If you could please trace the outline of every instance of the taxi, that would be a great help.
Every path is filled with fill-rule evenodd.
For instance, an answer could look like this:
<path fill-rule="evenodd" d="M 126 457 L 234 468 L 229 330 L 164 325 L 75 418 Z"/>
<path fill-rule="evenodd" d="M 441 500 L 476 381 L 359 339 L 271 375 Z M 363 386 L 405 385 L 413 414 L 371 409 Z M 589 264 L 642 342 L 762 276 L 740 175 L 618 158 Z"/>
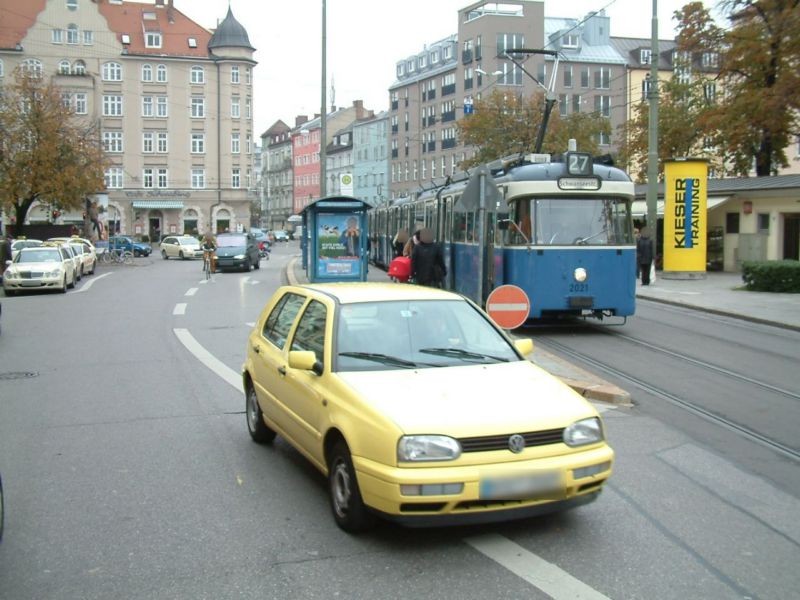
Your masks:
<path fill-rule="evenodd" d="M 57 289 L 64 293 L 70 288 L 74 288 L 76 281 L 76 275 L 73 257 L 68 251 L 68 246 L 60 245 L 44 245 L 37 247 L 23 248 L 11 262 L 4 273 L 3 282 L 4 291 L 7 296 L 12 296 L 19 291 L 43 289 Z"/>
<path fill-rule="evenodd" d="M 80 274 L 94 274 L 97 266 L 97 254 L 95 246 L 91 240 L 77 236 L 59 237 L 49 238 L 47 242 L 56 242 L 67 243 L 71 245 L 75 254 L 81 259 L 81 265 Z"/>
<path fill-rule="evenodd" d="M 15 239 L 11 242 L 12 260 L 22 248 L 31 247 L 36 247 L 41 245 L 43 241 L 36 239 L 30 239 L 23 237 Z"/>
<path fill-rule="evenodd" d="M 353 533 L 370 527 L 377 517 L 412 526 L 435 526 L 502 521 L 564 510 L 596 500 L 611 473 L 614 453 L 606 442 L 603 422 L 594 407 L 564 383 L 525 358 L 534 349 L 531 339 L 511 340 L 476 304 L 449 291 L 409 285 L 366 283 L 331 283 L 280 287 L 265 306 L 248 338 L 243 373 L 247 427 L 254 442 L 269 443 L 279 434 L 327 477 L 333 518 L 341 529 Z"/>
<path fill-rule="evenodd" d="M 80 281 L 83 275 L 82 266 L 82 259 L 80 255 L 73 246 L 69 242 L 53 241 L 47 241 L 43 242 L 42 246 L 56 246 L 64 249 L 72 260 L 74 267 L 74 272 L 76 281 Z"/>

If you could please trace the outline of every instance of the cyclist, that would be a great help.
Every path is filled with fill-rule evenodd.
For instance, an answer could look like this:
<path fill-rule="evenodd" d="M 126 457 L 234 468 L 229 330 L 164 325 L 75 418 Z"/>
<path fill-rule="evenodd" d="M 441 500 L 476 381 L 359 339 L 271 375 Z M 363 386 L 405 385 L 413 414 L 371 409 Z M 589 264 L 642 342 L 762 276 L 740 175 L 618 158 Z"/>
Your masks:
<path fill-rule="evenodd" d="M 203 263 L 203 270 L 205 270 L 205 262 L 210 260 L 210 272 L 215 272 L 214 255 L 217 248 L 216 240 L 211 232 L 207 232 L 204 236 L 201 242 L 201 248 L 203 251 L 204 262 Z"/>

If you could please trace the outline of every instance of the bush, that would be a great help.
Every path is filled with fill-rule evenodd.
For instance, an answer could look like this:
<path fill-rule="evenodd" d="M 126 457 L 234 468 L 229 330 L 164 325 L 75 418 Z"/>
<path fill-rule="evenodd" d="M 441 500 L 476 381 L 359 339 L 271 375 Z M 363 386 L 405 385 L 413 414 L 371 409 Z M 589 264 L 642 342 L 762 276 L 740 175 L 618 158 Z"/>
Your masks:
<path fill-rule="evenodd" d="M 742 263 L 742 278 L 748 291 L 757 291 L 791 293 L 800 293 L 800 262 L 791 260 L 784 260 L 780 261 L 751 261 Z"/>

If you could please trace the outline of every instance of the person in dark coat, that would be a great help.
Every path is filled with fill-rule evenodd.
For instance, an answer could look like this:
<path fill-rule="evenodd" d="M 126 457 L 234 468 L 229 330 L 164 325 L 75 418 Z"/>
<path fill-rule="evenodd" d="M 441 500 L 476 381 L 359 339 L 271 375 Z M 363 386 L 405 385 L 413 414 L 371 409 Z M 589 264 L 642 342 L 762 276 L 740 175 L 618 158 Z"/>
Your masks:
<path fill-rule="evenodd" d="M 641 279 L 642 285 L 646 286 L 650 284 L 650 275 L 651 267 L 655 254 L 653 241 L 650 237 L 648 228 L 643 228 L 637 241 L 637 262 L 641 275 Z"/>
<path fill-rule="evenodd" d="M 434 287 L 441 287 L 446 273 L 446 267 L 443 258 L 443 253 L 440 245 L 434 242 L 431 230 L 424 227 L 420 232 L 419 241 L 413 248 L 411 258 L 412 275 L 416 284 Z"/>

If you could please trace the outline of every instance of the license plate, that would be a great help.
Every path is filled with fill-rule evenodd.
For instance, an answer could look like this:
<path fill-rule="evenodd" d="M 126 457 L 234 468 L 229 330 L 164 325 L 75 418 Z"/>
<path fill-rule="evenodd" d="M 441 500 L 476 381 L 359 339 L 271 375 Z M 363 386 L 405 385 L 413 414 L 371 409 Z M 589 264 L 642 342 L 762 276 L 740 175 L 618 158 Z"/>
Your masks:
<path fill-rule="evenodd" d="M 38 287 L 42 285 L 42 282 L 38 280 L 22 280 L 21 282 L 21 286 L 26 287 Z"/>
<path fill-rule="evenodd" d="M 480 484 L 480 499 L 520 499 L 531 498 L 556 492 L 563 492 L 564 487 L 560 471 L 535 473 L 518 476 L 504 477 L 496 477 L 483 479 Z"/>

